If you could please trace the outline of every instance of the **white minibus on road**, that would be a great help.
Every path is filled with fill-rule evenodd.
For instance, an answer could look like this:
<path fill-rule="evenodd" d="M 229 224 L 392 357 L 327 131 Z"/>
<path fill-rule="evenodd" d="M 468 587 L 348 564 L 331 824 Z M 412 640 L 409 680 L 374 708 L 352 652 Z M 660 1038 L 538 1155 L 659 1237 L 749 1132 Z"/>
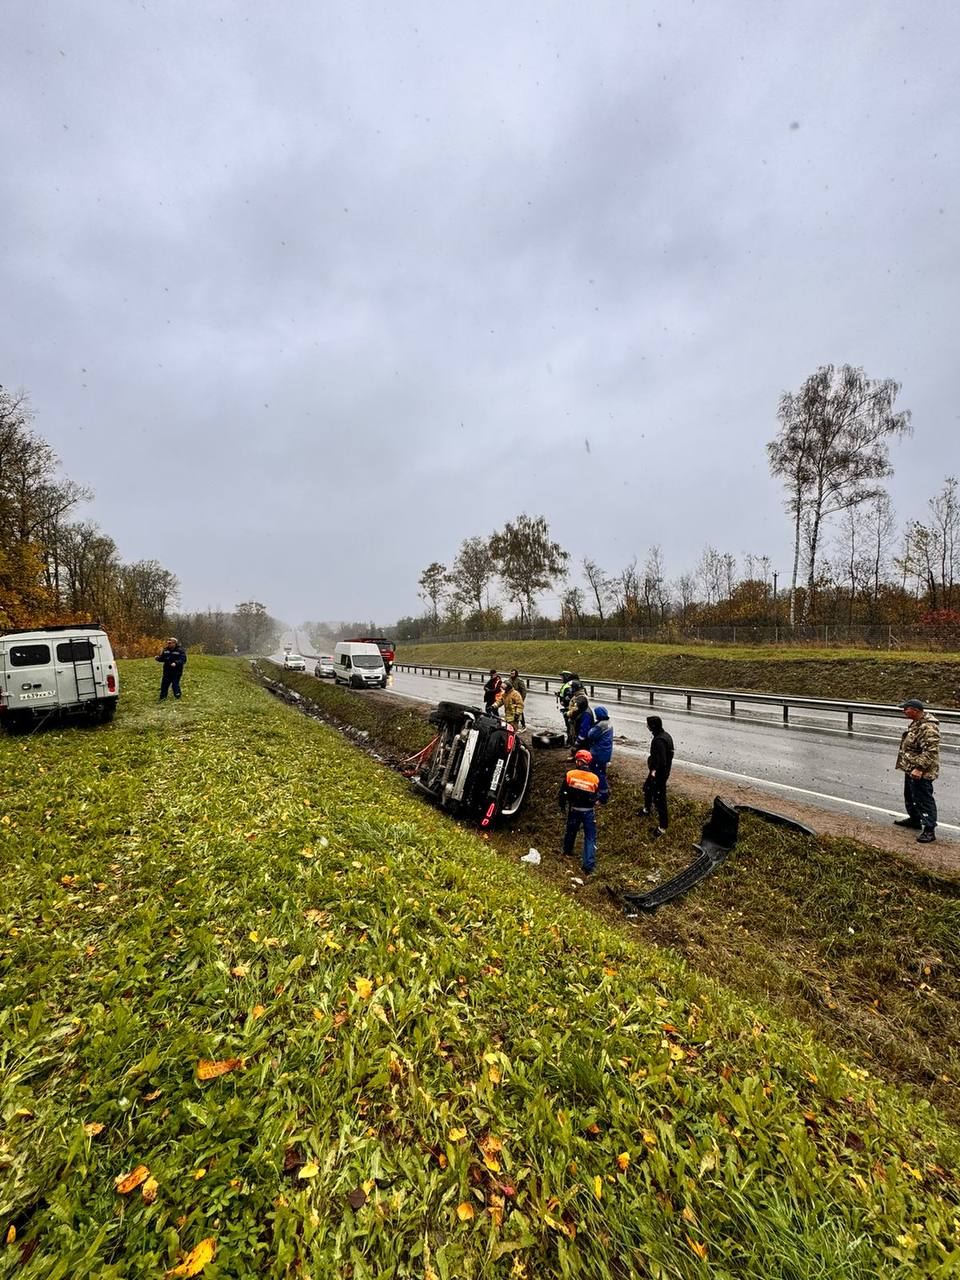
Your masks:
<path fill-rule="evenodd" d="M 334 655 L 334 673 L 336 682 L 349 685 L 356 688 L 377 687 L 385 688 L 387 684 L 387 675 L 382 656 L 377 644 L 352 641 L 341 641 L 336 645 Z"/>

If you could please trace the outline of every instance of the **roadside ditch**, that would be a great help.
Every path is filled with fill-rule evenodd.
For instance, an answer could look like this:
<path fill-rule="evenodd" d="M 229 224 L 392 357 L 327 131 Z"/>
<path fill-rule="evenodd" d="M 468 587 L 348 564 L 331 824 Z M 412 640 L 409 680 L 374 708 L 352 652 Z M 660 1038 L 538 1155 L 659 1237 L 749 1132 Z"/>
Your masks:
<path fill-rule="evenodd" d="M 579 863 L 559 854 L 563 823 L 555 799 L 567 762 L 565 752 L 536 752 L 530 801 L 512 825 L 483 836 L 501 855 L 517 859 L 535 847 L 543 860 L 529 874 L 546 879 L 631 936 L 679 953 L 697 970 L 806 1023 L 823 1040 L 887 1080 L 911 1086 L 956 1118 L 960 1109 L 960 884 L 904 863 L 889 853 L 856 840 L 826 836 L 811 838 L 743 815 L 737 848 L 721 869 L 687 896 L 653 914 L 628 921 L 613 895 L 623 889 L 643 892 L 687 865 L 710 809 L 707 801 L 673 795 L 668 836 L 655 840 L 650 822 L 640 817 L 642 776 L 635 760 L 613 759 L 611 804 L 599 815 L 598 872 L 587 884 L 579 883 Z M 372 691 L 356 692 L 262 662 L 253 664 L 254 676 L 273 693 L 310 717 L 329 726 L 380 763 L 397 770 L 433 737 L 426 704 Z"/>

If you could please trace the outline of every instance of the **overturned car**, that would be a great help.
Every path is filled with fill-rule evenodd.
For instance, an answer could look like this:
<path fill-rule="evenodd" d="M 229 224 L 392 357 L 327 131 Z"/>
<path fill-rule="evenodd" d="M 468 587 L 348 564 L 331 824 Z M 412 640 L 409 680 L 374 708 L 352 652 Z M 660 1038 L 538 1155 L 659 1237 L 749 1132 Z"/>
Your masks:
<path fill-rule="evenodd" d="M 531 752 L 512 727 L 502 723 L 497 714 L 452 702 L 442 701 L 428 718 L 438 731 L 436 737 L 420 756 L 418 768 L 413 780 L 415 787 L 451 813 L 475 818 L 483 828 L 517 816 L 527 798 L 531 779 Z"/>

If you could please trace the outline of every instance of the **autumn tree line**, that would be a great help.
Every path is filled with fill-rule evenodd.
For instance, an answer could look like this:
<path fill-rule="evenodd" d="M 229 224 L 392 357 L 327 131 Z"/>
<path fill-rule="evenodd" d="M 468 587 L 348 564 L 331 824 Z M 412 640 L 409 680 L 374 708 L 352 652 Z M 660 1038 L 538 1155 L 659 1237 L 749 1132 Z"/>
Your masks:
<path fill-rule="evenodd" d="M 180 583 L 174 573 L 153 559 L 124 563 L 114 540 L 95 523 L 77 518 L 78 509 L 93 498 L 92 491 L 62 475 L 58 455 L 37 433 L 26 394 L 0 387 L 0 631 L 24 630 L 74 622 L 99 622 L 108 629 L 115 650 L 124 657 L 155 654 L 164 635 L 176 634 L 182 643 L 216 653 L 256 651 L 280 630 L 261 602 L 244 602 L 232 613 L 176 614 Z"/>
<path fill-rule="evenodd" d="M 704 627 L 778 627 L 788 635 L 821 626 L 919 628 L 937 639 L 956 642 L 960 634 L 960 495 L 956 476 L 947 476 L 941 488 L 900 521 L 883 482 L 893 474 L 888 447 L 913 433 L 909 411 L 895 407 L 901 386 L 891 379 L 874 381 L 857 367 L 819 367 L 797 392 L 785 392 L 777 409 L 778 431 L 765 448 L 772 477 L 781 482 L 792 535 L 792 557 L 784 573 L 764 551 L 738 554 L 707 544 L 695 565 L 673 578 L 667 573 L 663 546 L 654 543 L 643 556 L 618 569 L 585 555 L 577 560 L 552 540 L 545 518 L 522 515 L 491 535 L 465 538 L 449 567 L 435 560 L 422 571 L 417 585 L 426 611 L 397 625 L 400 639 L 436 633 L 484 631 L 554 622 L 573 627 L 611 624 L 680 634 Z M 559 601 L 559 618 L 547 619 L 538 614 L 538 597 L 550 592 Z"/>

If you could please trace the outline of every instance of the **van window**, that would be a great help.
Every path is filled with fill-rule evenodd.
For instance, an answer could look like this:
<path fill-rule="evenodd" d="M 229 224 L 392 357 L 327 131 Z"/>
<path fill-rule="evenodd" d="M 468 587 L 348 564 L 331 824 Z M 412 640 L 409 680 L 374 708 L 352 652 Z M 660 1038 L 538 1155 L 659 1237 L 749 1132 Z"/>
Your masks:
<path fill-rule="evenodd" d="M 92 661 L 94 657 L 94 651 L 92 643 L 88 640 L 82 639 L 69 641 L 57 643 L 56 651 L 57 661 L 62 662 Z"/>
<path fill-rule="evenodd" d="M 370 669 L 381 669 L 383 665 L 381 657 L 370 655 L 356 655 L 354 661 L 354 665 L 359 668 Z"/>
<path fill-rule="evenodd" d="M 10 659 L 10 665 L 14 667 L 30 667 L 50 664 L 51 658 L 51 652 L 48 644 L 31 644 L 27 645 L 12 646 L 9 651 Z"/>

